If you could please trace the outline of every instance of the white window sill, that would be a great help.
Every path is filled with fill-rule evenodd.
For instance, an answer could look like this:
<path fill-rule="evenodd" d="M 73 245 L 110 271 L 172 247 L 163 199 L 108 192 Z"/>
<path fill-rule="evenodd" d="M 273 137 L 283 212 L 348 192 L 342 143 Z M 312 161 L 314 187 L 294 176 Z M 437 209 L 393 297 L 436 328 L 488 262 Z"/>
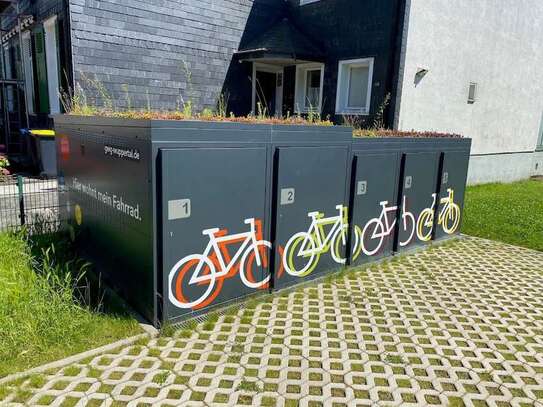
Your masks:
<path fill-rule="evenodd" d="M 319 114 L 321 110 L 319 109 L 315 109 L 305 108 L 303 109 L 299 109 L 295 110 L 295 113 L 298 114 L 306 114 L 310 113 Z"/>
<path fill-rule="evenodd" d="M 368 116 L 369 114 L 369 112 L 365 109 L 363 110 L 346 110 L 336 111 L 336 115 L 349 115 L 364 116 Z"/>

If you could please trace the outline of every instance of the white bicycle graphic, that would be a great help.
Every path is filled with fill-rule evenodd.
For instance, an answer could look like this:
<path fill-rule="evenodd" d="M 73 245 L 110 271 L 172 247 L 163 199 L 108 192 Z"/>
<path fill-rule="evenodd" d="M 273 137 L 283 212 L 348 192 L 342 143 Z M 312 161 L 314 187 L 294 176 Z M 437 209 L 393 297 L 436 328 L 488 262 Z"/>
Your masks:
<path fill-rule="evenodd" d="M 301 232 L 297 233 L 290 238 L 285 246 L 282 260 L 285 271 L 292 276 L 301 277 L 308 275 L 313 271 L 317 264 L 321 255 L 331 249 L 331 256 L 336 263 L 343 264 L 347 261 L 342 255 L 347 247 L 348 225 L 348 215 L 347 208 L 341 205 L 337 205 L 336 208 L 340 213 L 336 216 L 325 218 L 323 213 L 317 212 L 310 212 L 307 216 L 311 218 L 311 223 L 307 232 Z M 327 233 L 323 227 L 333 225 Z M 295 264 L 296 261 L 302 264 Z"/>
<path fill-rule="evenodd" d="M 183 309 L 200 309 L 210 304 L 221 291 L 224 281 L 235 276 L 239 272 L 240 279 L 247 287 L 257 289 L 267 288 L 271 276 L 268 274 L 261 282 L 255 279 L 256 272 L 262 267 L 268 268 L 269 252 L 272 247 L 271 243 L 262 239 L 262 222 L 253 218 L 245 219 L 245 224 L 250 225 L 250 231 L 229 235 L 226 229 L 215 228 L 203 230 L 203 235 L 209 236 L 209 242 L 203 254 L 188 255 L 177 262 L 172 268 L 168 276 L 169 298 L 172 304 Z M 204 286 L 203 293 L 197 295 L 197 299 L 189 299 L 188 295 L 184 292 L 186 286 Z M 235 254 L 231 257 L 226 246 L 233 243 L 240 244 Z"/>
<path fill-rule="evenodd" d="M 447 189 L 448 196 L 440 199 L 440 203 L 443 205 L 438 216 L 438 224 L 442 226 L 446 234 L 453 234 L 457 229 L 460 222 L 460 213 L 461 211 L 459 205 L 454 202 L 454 190 L 450 188 Z M 433 201 L 431 207 L 424 209 L 420 215 L 417 224 L 417 232 L 418 238 L 422 241 L 428 241 L 431 239 L 434 226 L 435 210 L 437 199 L 437 194 L 433 192 L 432 197 Z"/>
<path fill-rule="evenodd" d="M 393 231 L 397 221 L 396 217 L 391 221 L 388 215 L 397 211 L 398 206 L 387 206 L 389 201 L 381 201 L 382 210 L 379 217 L 371 219 L 365 226 L 363 231 L 355 229 L 355 236 L 358 232 L 360 235 L 357 239 L 360 243 L 360 248 L 366 256 L 371 256 L 377 253 L 381 248 L 384 242 L 385 237 L 389 236 Z M 407 210 L 406 202 L 406 198 L 404 195 L 402 210 L 402 222 L 403 230 L 408 232 L 408 236 L 405 240 L 398 242 L 401 247 L 406 246 L 412 239 L 415 232 L 415 227 L 416 223 L 415 216 Z M 372 250 L 368 244 L 371 241 L 375 242 L 375 246 Z M 361 253 L 359 248 L 358 253 Z"/>

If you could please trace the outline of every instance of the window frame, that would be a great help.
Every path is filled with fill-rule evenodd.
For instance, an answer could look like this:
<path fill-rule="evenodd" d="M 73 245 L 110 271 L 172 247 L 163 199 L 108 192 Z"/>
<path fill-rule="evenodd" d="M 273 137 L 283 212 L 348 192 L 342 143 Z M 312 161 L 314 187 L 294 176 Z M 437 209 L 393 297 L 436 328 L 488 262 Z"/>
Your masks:
<path fill-rule="evenodd" d="M 374 60 L 374 57 L 363 58 L 338 61 L 338 75 L 336 93 L 336 104 L 335 113 L 338 115 L 355 115 L 366 116 L 370 114 L 371 106 L 371 99 L 373 82 Z M 368 67 L 368 82 L 366 100 L 366 106 L 357 108 L 355 107 L 349 107 L 349 92 L 351 77 L 351 67 Z M 347 72 L 347 78 L 344 78 L 345 72 Z"/>
<path fill-rule="evenodd" d="M 475 82 L 469 82 L 468 88 L 468 92 L 467 103 L 470 104 L 474 104 L 477 100 L 478 88 L 478 84 Z M 473 87 L 473 97 L 471 97 L 471 90 Z"/>
<path fill-rule="evenodd" d="M 45 55 L 47 66 L 47 76 L 49 100 L 49 110 L 50 114 L 58 114 L 61 112 L 60 95 L 60 74 L 58 56 L 59 48 L 57 30 L 57 15 L 54 15 L 43 22 L 44 34 Z"/>
<path fill-rule="evenodd" d="M 538 138 L 537 143 L 536 141 L 536 146 L 535 150 L 538 151 L 543 151 L 543 113 L 542 111 L 540 122 Z"/>
<path fill-rule="evenodd" d="M 307 72 L 320 70 L 320 79 L 319 102 L 318 106 L 312 112 L 322 112 L 323 97 L 324 69 L 325 65 L 322 63 L 306 63 L 296 65 L 296 81 L 295 85 L 294 110 L 297 113 L 308 113 L 312 111 L 310 108 L 305 106 L 307 85 Z"/>
<path fill-rule="evenodd" d="M 23 64 L 25 83 L 25 90 L 27 97 L 27 110 L 29 114 L 35 114 L 35 92 L 34 71 L 32 38 L 32 34 L 30 30 L 22 31 L 22 38 L 23 46 L 22 55 L 24 55 Z"/>

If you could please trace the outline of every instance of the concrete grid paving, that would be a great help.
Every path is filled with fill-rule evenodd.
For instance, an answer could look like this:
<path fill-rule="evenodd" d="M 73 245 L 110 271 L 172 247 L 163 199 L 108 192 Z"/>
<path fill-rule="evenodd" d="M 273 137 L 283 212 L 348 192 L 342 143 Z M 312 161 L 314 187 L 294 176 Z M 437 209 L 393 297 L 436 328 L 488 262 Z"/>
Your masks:
<path fill-rule="evenodd" d="M 543 253 L 474 238 L 466 238 L 365 268 L 355 269 L 288 293 L 278 293 L 261 302 L 253 301 L 222 316 L 213 315 L 206 322 L 168 337 L 151 339 L 76 363 L 58 370 L 20 380 L 0 392 L 0 404 L 68 406 L 198 406 L 202 405 L 315 406 L 532 406 L 543 407 Z"/>

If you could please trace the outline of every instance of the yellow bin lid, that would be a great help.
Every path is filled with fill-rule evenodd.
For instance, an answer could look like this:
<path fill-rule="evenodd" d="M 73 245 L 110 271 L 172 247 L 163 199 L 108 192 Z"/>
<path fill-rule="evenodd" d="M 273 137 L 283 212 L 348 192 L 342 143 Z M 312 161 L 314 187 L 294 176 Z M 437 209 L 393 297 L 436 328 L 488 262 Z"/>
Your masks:
<path fill-rule="evenodd" d="M 53 130 L 30 130 L 30 133 L 35 136 L 40 137 L 55 137 L 55 131 Z"/>

